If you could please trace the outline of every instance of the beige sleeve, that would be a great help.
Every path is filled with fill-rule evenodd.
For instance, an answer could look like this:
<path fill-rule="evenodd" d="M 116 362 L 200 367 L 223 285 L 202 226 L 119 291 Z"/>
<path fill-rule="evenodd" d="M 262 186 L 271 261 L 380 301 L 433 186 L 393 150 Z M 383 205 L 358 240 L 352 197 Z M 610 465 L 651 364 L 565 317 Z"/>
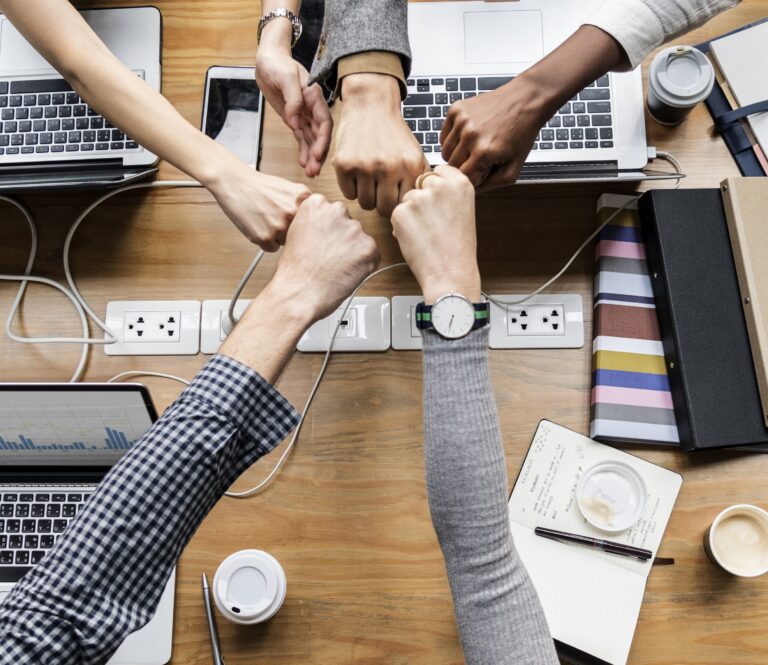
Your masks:
<path fill-rule="evenodd" d="M 341 80 L 348 75 L 358 73 L 378 73 L 392 76 L 399 81 L 402 97 L 406 97 L 406 81 L 401 57 L 394 53 L 383 51 L 367 51 L 343 57 L 338 62 L 338 77 L 334 97 L 341 99 Z"/>

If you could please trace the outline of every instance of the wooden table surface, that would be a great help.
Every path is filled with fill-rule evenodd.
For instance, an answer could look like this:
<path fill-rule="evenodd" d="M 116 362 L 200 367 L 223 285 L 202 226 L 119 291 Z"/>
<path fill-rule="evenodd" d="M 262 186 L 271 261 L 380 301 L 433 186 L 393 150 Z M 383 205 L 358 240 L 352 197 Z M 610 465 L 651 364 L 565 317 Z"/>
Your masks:
<path fill-rule="evenodd" d="M 223 499 L 206 519 L 181 559 L 177 584 L 173 663 L 208 664 L 211 658 L 199 587 L 200 572 L 213 575 L 219 562 L 237 549 L 263 548 L 280 559 L 288 575 L 288 598 L 278 616 L 262 627 L 237 627 L 218 620 L 226 663 L 357 665 L 449 665 L 463 663 L 442 559 L 427 511 L 422 455 L 421 358 L 417 352 L 335 355 L 292 459 L 267 494 L 246 500 Z M 700 538 L 712 519 L 723 507 L 741 502 L 767 506 L 768 456 L 716 453 L 692 456 L 668 450 L 635 448 L 640 456 L 683 473 L 685 481 L 659 554 L 676 558 L 675 565 L 653 569 L 629 660 L 634 665 L 727 665 L 768 663 L 768 576 L 754 580 L 734 579 L 715 570 L 704 557 Z M 256 250 L 231 225 L 206 191 L 189 189 L 124 194 L 98 209 L 76 235 L 72 258 L 76 280 L 88 302 L 102 315 L 109 300 L 228 298 Z M 594 227 L 597 196 L 616 187 L 596 186 L 522 186 L 478 200 L 479 254 L 485 289 L 496 293 L 529 291 L 555 272 Z M 581 350 L 491 351 L 490 360 L 511 477 L 515 476 L 540 418 L 547 418 L 580 432 L 588 432 L 591 354 L 589 341 Z M 251 65 L 260 3 L 253 0 L 154 0 L 164 18 L 164 93 L 190 122 L 199 125 L 205 72 L 210 65 Z M 703 105 L 681 127 L 665 128 L 648 119 L 649 143 L 675 153 L 688 176 L 682 187 L 713 187 L 737 170 Z M 61 280 L 62 240 L 75 215 L 94 199 L 94 193 L 23 195 L 37 217 L 41 239 L 35 273 Z M 66 381 L 77 363 L 79 347 L 18 345 L 0 335 L 0 373 L 5 381 Z M 16 328 L 27 334 L 79 335 L 78 320 L 69 302 L 50 289 L 32 285 Z M 99 348 L 93 349 L 84 380 L 102 381 L 125 369 L 154 369 L 192 378 L 207 357 L 106 357 Z M 263 171 L 303 181 L 292 137 L 270 109 L 265 124 Z M 1 271 L 22 272 L 29 245 L 29 234 L 19 214 L 2 206 Z M 318 371 L 321 357 L 295 354 L 278 386 L 295 405 L 301 406 Z M 553 288 L 556 292 L 579 293 L 584 297 L 587 340 L 591 340 L 593 259 L 588 250 Z M 768 14 L 768 0 L 747 0 L 684 40 L 693 44 Z M 348 204 L 379 243 L 385 265 L 402 259 L 387 220 Z M 365 287 L 364 295 L 417 294 L 416 282 L 406 269 L 386 273 Z M 178 384 L 158 379 L 146 379 L 159 408 L 165 408 L 179 393 Z M 341 197 L 329 164 L 310 186 L 334 200 Z M 235 487 L 244 489 L 262 478 L 274 462 L 274 454 L 248 471 Z M 246 289 L 246 296 L 257 293 L 274 270 L 275 259 L 269 256 Z M 16 287 L 0 282 L 0 316 L 4 320 Z M 100 0 L 99 7 L 146 3 Z M 178 177 L 177 171 L 163 164 L 161 177 Z"/>

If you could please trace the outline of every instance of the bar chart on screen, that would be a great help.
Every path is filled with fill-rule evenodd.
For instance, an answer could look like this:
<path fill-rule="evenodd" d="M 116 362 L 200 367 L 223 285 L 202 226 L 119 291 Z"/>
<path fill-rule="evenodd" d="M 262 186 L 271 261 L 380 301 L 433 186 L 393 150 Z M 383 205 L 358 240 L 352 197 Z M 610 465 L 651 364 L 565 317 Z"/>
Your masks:
<path fill-rule="evenodd" d="M 103 445 L 86 445 L 85 441 L 59 442 L 52 442 L 44 444 L 38 444 L 29 436 L 19 433 L 15 440 L 6 439 L 0 434 L 0 450 L 27 450 L 34 451 L 69 450 L 80 451 L 89 449 L 94 450 L 129 450 L 135 441 L 129 439 L 124 432 L 105 426 L 104 431 L 105 436 Z"/>
<path fill-rule="evenodd" d="M 135 443 L 152 425 L 146 405 L 139 398 L 132 395 L 110 395 L 106 394 L 76 395 L 50 392 L 34 393 L 4 392 L 0 404 L 0 464 L 49 464 L 112 463 L 132 447 Z"/>

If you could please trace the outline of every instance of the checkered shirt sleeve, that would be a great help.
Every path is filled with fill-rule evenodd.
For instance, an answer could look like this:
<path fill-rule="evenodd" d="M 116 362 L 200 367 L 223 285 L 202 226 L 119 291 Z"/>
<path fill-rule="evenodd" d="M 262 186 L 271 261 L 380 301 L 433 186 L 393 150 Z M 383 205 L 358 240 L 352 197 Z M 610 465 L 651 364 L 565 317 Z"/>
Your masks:
<path fill-rule="evenodd" d="M 228 487 L 248 467 L 279 444 L 298 422 L 298 413 L 263 377 L 229 357 L 215 356 L 162 417 L 109 472 L 87 504 L 46 557 L 19 582 L 0 607 L 0 665 L 45 665 L 105 663 L 128 634 L 140 628 L 152 618 L 175 562 L 203 519 Z"/>

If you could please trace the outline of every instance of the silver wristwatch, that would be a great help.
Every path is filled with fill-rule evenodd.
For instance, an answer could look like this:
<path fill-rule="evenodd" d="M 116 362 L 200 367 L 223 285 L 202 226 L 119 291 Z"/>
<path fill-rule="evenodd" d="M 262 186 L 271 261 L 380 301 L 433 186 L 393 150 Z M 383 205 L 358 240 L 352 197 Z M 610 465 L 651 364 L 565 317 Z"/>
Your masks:
<path fill-rule="evenodd" d="M 301 36 L 303 28 L 301 21 L 298 16 L 289 10 L 284 8 L 278 8 L 267 13 L 259 20 L 257 35 L 257 42 L 260 42 L 262 31 L 265 25 L 275 18 L 282 17 L 289 19 L 291 23 L 293 31 L 293 38 L 291 46 L 293 48 Z"/>

